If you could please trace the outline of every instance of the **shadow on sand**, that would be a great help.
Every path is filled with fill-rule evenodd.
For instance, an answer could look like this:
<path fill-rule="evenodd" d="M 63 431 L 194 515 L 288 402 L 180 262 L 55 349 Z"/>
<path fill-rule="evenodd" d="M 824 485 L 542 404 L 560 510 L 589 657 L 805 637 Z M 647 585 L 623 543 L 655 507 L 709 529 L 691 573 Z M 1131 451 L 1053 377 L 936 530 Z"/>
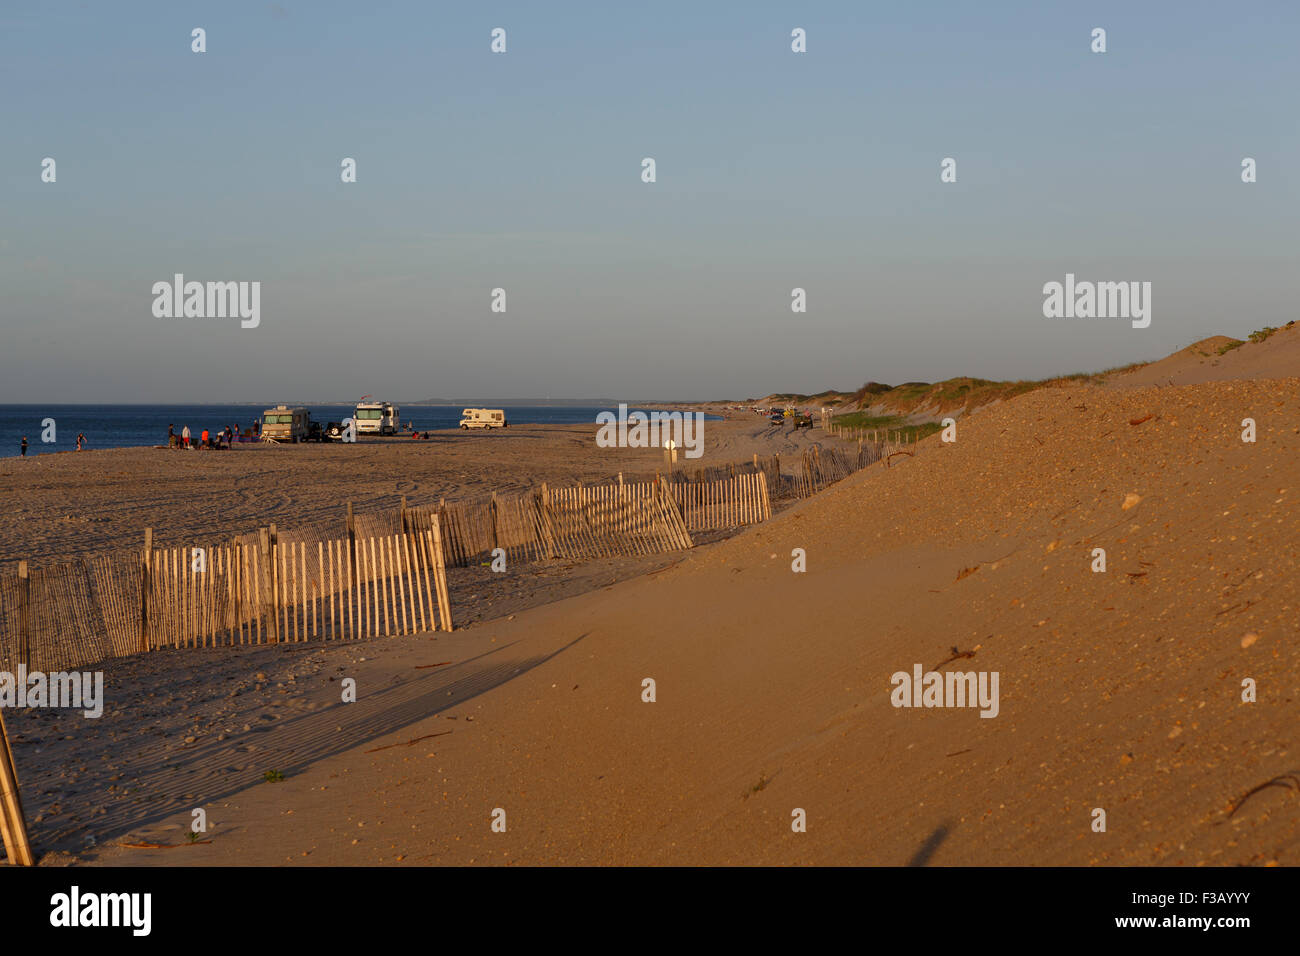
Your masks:
<path fill-rule="evenodd" d="M 951 832 L 950 822 L 945 822 L 936 828 L 922 844 L 908 862 L 907 867 L 924 867 Z"/>
<path fill-rule="evenodd" d="M 130 781 L 131 797 L 109 804 L 99 816 L 93 815 L 96 807 L 79 808 L 78 822 L 40 834 L 40 852 L 84 849 L 86 833 L 92 833 L 100 845 L 199 805 L 211 805 L 263 780 L 267 770 L 277 770 L 288 778 L 319 761 L 379 739 L 446 710 L 456 708 L 569 650 L 588 635 L 584 634 L 549 653 L 522 659 L 499 660 L 512 645 L 497 648 L 442 671 L 420 672 L 381 689 L 362 694 L 354 704 L 338 702 L 317 711 L 297 715 L 218 741 L 177 751 L 172 748 L 148 747 L 126 755 L 117 767 L 123 778 Z"/>

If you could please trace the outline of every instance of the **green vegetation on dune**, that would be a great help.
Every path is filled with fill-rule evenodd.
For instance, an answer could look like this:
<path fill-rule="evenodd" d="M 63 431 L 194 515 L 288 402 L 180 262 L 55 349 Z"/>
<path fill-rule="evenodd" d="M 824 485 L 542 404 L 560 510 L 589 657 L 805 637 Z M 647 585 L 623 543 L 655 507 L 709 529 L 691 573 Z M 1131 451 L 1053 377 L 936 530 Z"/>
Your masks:
<path fill-rule="evenodd" d="M 905 424 L 906 418 L 925 414 L 939 419 L 952 412 L 967 411 L 999 401 L 1006 401 L 1043 387 L 1064 387 L 1074 384 L 1099 385 L 1116 376 L 1150 365 L 1152 361 L 1140 361 L 1095 372 L 1080 372 L 1039 380 L 995 381 L 969 377 L 956 377 L 935 383 L 909 382 L 894 386 L 874 381 L 866 382 L 852 394 L 828 390 L 815 395 L 780 393 L 768 396 L 767 404 L 822 404 L 857 410 L 834 416 L 835 423 L 845 427 L 899 431 L 924 437 L 941 429 L 935 422 L 918 425 Z M 1297 323 L 1293 320 L 1281 328 L 1268 326 L 1251 333 L 1247 340 L 1233 340 L 1221 345 L 1205 344 L 1204 348 L 1216 351 L 1221 356 L 1248 343 L 1259 344 L 1283 329 L 1290 329 Z M 1210 353 L 1198 347 L 1194 353 L 1208 358 Z M 869 415 L 871 408 L 883 414 Z"/>
<path fill-rule="evenodd" d="M 912 381 L 895 386 L 873 381 L 864 384 L 852 394 L 830 390 L 815 394 L 791 393 L 774 393 L 759 402 L 777 406 L 808 404 L 838 405 L 859 410 L 878 406 L 892 413 L 907 415 L 923 410 L 932 411 L 936 414 L 978 407 L 995 401 L 1008 399 L 1038 388 L 1072 381 L 1096 383 L 1113 374 L 1130 370 L 1150 363 L 1141 362 L 1097 373 L 1079 373 L 1037 381 L 997 381 L 966 377 L 957 377 L 935 383 Z"/>
<path fill-rule="evenodd" d="M 831 390 L 828 390 L 814 394 L 792 393 L 774 393 L 759 401 L 769 404 L 808 404 L 816 402 L 826 404 L 837 403 L 849 397 L 847 393 Z"/>
<path fill-rule="evenodd" d="M 865 399 L 869 397 L 878 395 L 890 392 L 894 387 L 886 384 L 875 382 L 867 382 L 854 393 L 851 400 L 854 405 L 859 408 L 866 404 Z"/>
<path fill-rule="evenodd" d="M 928 429 L 923 434 L 931 434 L 940 427 L 933 424 L 913 426 L 903 424 L 904 417 L 926 412 L 940 419 L 945 413 L 970 410 L 998 401 L 1007 400 L 1043 387 L 1061 387 L 1073 384 L 1098 385 L 1115 376 L 1150 365 L 1151 361 L 1140 361 L 1095 372 L 1080 372 L 1039 380 L 997 381 L 966 377 L 957 377 L 935 383 L 909 382 L 894 386 L 874 381 L 866 382 L 852 394 L 828 390 L 812 395 L 796 393 L 776 393 L 764 400 L 768 405 L 807 404 L 838 405 L 858 411 L 835 416 L 835 422 L 845 426 L 884 429 Z M 1289 329 L 1297 324 L 1293 319 L 1281 328 L 1268 326 L 1250 333 L 1247 340 L 1233 340 L 1218 346 L 1206 343 L 1203 348 L 1192 349 L 1197 354 L 1209 359 L 1211 349 L 1221 356 L 1248 343 L 1259 344 L 1283 329 Z M 873 408 L 888 414 L 869 416 L 865 410 Z"/>
<path fill-rule="evenodd" d="M 1109 377 L 1138 369 L 1151 364 L 1150 360 L 1144 360 L 1091 373 L 1077 373 L 1048 380 L 1038 384 L 1048 385 L 1063 384 L 1067 382 L 1080 382 L 1086 384 L 1099 384 L 1105 381 Z"/>
<path fill-rule="evenodd" d="M 1258 344 L 1263 342 L 1275 334 L 1283 329 L 1290 329 L 1296 325 L 1296 320 L 1291 320 L 1281 327 L 1276 327 L 1266 326 L 1261 329 L 1253 331 L 1248 337 L 1249 342 L 1253 344 Z M 1221 352 L 1227 350 L 1226 346 Z M 1233 348 L 1238 347 L 1234 344 Z"/>
<path fill-rule="evenodd" d="M 959 377 L 936 383 L 910 382 L 892 388 L 874 383 L 867 383 L 853 396 L 859 409 L 879 405 L 901 414 L 908 414 L 923 409 L 932 409 L 937 413 L 970 408 L 1013 397 L 1048 383 L 1046 382 L 999 382 L 967 377 Z"/>
<path fill-rule="evenodd" d="M 906 418 L 919 414 L 932 414 L 936 419 L 957 411 L 967 411 L 998 401 L 1004 401 L 1043 387 L 1060 387 L 1072 384 L 1098 384 L 1113 375 L 1139 368 L 1150 363 L 1139 362 L 1095 373 L 1079 373 L 1040 380 L 997 381 L 966 377 L 957 377 L 936 383 L 908 382 L 893 387 L 870 381 L 858 389 L 845 405 L 857 407 L 858 411 L 835 416 L 834 422 L 845 427 L 901 431 L 910 438 L 914 435 L 923 438 L 940 430 L 939 423 L 906 424 Z M 878 415 L 868 414 L 868 408 L 883 412 Z"/>
<path fill-rule="evenodd" d="M 902 415 L 871 416 L 865 412 L 860 411 L 836 416 L 832 419 L 836 425 L 848 429 L 887 432 L 896 437 L 901 435 L 906 441 L 921 440 L 941 430 L 942 426 L 936 422 L 929 422 L 918 424 L 908 424 Z"/>

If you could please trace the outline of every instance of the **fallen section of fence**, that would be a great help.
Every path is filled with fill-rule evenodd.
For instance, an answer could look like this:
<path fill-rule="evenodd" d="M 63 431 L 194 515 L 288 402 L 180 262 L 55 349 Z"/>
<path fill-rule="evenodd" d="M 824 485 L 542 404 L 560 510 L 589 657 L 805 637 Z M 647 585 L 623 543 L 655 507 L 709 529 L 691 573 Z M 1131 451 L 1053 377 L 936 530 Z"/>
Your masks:
<path fill-rule="evenodd" d="M 525 563 L 554 557 L 575 560 L 664 553 L 694 546 L 676 499 L 665 482 L 648 481 L 551 488 L 547 483 L 535 491 L 513 495 L 497 495 L 407 510 L 407 519 L 416 530 L 436 516 L 443 523 L 447 565 L 463 567 L 490 561 L 499 548 L 511 562 Z"/>

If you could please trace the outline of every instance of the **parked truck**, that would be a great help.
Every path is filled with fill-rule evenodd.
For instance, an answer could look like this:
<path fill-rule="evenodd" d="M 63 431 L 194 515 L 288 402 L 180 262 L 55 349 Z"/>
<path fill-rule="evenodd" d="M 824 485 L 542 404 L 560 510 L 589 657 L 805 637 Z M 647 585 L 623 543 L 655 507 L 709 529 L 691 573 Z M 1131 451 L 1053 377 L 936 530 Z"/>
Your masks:
<path fill-rule="evenodd" d="M 354 416 L 356 433 L 365 434 L 392 435 L 398 433 L 399 417 L 399 408 L 388 402 L 368 402 L 362 401 L 356 407 Z"/>
<path fill-rule="evenodd" d="M 312 424 L 308 410 L 303 407 L 290 407 L 283 404 L 263 411 L 261 437 L 268 440 L 283 441 L 294 443 L 307 440 L 311 435 Z"/>

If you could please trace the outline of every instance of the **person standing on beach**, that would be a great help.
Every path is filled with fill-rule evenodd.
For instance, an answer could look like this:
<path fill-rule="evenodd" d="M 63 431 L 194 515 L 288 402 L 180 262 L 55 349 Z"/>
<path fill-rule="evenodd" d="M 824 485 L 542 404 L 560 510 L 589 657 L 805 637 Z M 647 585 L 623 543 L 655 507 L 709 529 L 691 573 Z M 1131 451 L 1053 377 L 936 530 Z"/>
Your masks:
<path fill-rule="evenodd" d="M 76 444 L 76 449 L 78 452 L 82 450 L 82 446 L 86 439 L 85 438 L 84 433 L 79 433 L 77 437 Z"/>
<path fill-rule="evenodd" d="M 182 444 L 184 448 L 189 449 L 191 435 L 189 426 L 185 425 L 182 429 Z"/>
<path fill-rule="evenodd" d="M 26 436 L 23 436 L 21 440 L 21 456 L 25 457 L 27 453 L 28 441 Z"/>
<path fill-rule="evenodd" d="M 174 425 L 175 424 L 169 423 L 168 430 L 168 447 L 173 449 L 176 445 L 176 439 Z"/>

